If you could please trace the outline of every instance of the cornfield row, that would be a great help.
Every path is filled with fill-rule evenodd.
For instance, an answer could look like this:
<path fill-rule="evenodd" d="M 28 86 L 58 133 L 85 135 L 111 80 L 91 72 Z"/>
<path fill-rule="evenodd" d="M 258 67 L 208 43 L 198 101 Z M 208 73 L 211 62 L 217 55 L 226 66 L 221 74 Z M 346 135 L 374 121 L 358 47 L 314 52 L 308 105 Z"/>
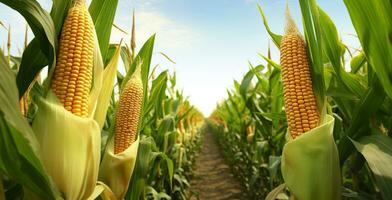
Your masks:
<path fill-rule="evenodd" d="M 266 29 L 275 45 L 280 49 L 280 62 L 271 61 L 271 55 L 260 55 L 268 64 L 252 66 L 240 82 L 234 80 L 234 88 L 228 90 L 228 98 L 220 103 L 209 119 L 209 126 L 213 131 L 236 175 L 245 185 L 252 199 L 288 199 L 293 196 L 297 199 L 392 199 L 391 169 L 392 141 L 390 131 L 392 127 L 391 62 L 392 55 L 391 24 L 392 3 L 386 1 L 344 0 L 362 48 L 353 52 L 341 41 L 336 26 L 327 13 L 320 8 L 315 0 L 299 0 L 304 30 L 304 37 L 296 27 L 287 7 L 285 32 L 282 36 L 271 30 L 263 10 L 259 5 L 259 10 Z"/>
<path fill-rule="evenodd" d="M 19 1 L 7 1 L 0 1 L 19 12 L 28 23 L 35 36 L 27 45 L 22 55 L 5 55 L 1 50 L 0 55 L 1 78 L 0 83 L 0 120 L 1 137 L 0 142 L 0 199 L 173 199 L 190 199 L 189 182 L 191 168 L 195 160 L 195 153 L 200 145 L 203 116 L 176 88 L 176 76 L 167 71 L 150 75 L 150 66 L 155 36 L 150 37 L 141 48 L 139 52 L 135 52 L 135 26 L 133 26 L 131 44 L 108 44 L 118 1 L 93 0 L 89 6 L 82 0 L 69 0 L 53 1 L 51 12 L 47 12 L 35 0 Z M 40 72 L 44 67 L 49 67 L 44 82 L 40 82 Z M 117 68 L 122 65 L 124 69 Z"/>
<path fill-rule="evenodd" d="M 250 199 L 336 200 L 341 199 L 392 199 L 392 141 L 390 131 L 392 127 L 392 7 L 391 1 L 344 0 L 362 49 L 352 52 L 341 40 L 335 24 L 315 0 L 299 0 L 304 31 L 298 29 L 287 7 L 285 32 L 282 36 L 272 31 L 262 8 L 258 7 L 266 30 L 280 52 L 280 62 L 273 61 L 270 54 L 261 56 L 268 64 L 252 65 L 240 82 L 234 80 L 234 87 L 227 92 L 228 98 L 220 102 L 205 124 L 203 116 L 176 87 L 176 75 L 164 70 L 157 75 L 156 69 L 151 69 L 151 61 L 154 50 L 155 35 L 151 36 L 136 53 L 135 29 L 135 17 L 129 43 L 110 44 L 110 38 L 117 7 L 121 2 L 117 0 L 92 0 L 88 6 L 84 0 L 54 0 L 50 12 L 44 10 L 36 0 L 0 0 L 25 18 L 34 35 L 31 41 L 26 40 L 22 55 L 10 55 L 10 41 L 0 53 L 0 199 L 131 199 L 190 199 L 196 195 L 191 192 L 189 181 L 192 177 L 193 167 L 201 145 L 203 132 L 212 131 L 235 175 L 244 185 Z M 41 77 L 43 68 L 48 72 Z"/>

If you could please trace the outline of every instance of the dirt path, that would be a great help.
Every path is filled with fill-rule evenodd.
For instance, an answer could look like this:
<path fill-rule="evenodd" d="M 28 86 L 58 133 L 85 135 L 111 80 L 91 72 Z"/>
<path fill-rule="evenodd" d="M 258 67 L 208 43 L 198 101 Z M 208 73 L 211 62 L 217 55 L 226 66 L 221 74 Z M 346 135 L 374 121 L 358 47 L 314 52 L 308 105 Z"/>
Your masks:
<path fill-rule="evenodd" d="M 206 133 L 203 146 L 198 158 L 196 162 L 196 169 L 193 180 L 191 182 L 191 190 L 199 195 L 199 200 L 245 200 L 247 199 L 242 191 L 241 184 L 233 176 L 228 165 L 227 165 L 221 152 L 211 133 Z M 198 199 L 196 197 L 191 199 L 192 200 Z"/>

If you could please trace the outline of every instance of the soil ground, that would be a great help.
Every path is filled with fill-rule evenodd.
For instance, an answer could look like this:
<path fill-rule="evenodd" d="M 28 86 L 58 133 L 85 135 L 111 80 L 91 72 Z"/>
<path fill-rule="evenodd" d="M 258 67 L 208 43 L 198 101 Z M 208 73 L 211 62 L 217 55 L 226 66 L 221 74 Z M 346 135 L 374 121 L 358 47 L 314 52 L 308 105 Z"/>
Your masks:
<path fill-rule="evenodd" d="M 207 132 L 204 138 L 202 149 L 196 161 L 196 168 L 193 180 L 191 180 L 191 191 L 195 193 L 199 198 L 201 200 L 246 200 L 245 194 L 242 187 L 240 182 L 235 178 L 231 172 L 230 167 L 227 165 L 222 153 L 221 153 L 218 145 L 215 141 L 212 134 Z M 190 199 L 192 200 L 196 200 L 197 196 Z"/>

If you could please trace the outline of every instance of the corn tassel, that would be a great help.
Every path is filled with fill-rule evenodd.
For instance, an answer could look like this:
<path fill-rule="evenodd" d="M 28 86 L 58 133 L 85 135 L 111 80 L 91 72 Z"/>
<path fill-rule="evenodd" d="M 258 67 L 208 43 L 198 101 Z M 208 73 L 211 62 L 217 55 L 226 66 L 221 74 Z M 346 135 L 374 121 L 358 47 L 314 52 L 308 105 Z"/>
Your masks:
<path fill-rule="evenodd" d="M 285 34 L 282 39 L 280 48 L 281 54 L 281 60 L 284 96 L 284 102 L 289 131 L 293 139 L 314 128 L 318 125 L 320 116 L 317 107 L 316 99 L 313 90 L 309 62 L 306 49 L 306 45 L 304 40 L 297 29 L 293 20 L 288 13 Z"/>
<path fill-rule="evenodd" d="M 73 7 L 70 8 L 64 22 L 60 38 L 59 47 L 60 47 L 56 65 L 51 85 L 53 91 L 63 105 L 65 109 L 77 116 L 84 117 L 88 117 L 88 101 L 92 80 L 93 57 L 94 51 L 94 24 L 83 0 L 78 0 Z"/>

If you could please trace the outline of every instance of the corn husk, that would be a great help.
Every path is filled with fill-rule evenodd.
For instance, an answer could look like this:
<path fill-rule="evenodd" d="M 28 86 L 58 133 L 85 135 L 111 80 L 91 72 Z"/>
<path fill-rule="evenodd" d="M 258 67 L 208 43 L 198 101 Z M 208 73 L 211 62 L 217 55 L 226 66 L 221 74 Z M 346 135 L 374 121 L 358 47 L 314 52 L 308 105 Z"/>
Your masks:
<path fill-rule="evenodd" d="M 326 115 L 325 122 L 319 126 L 307 132 L 293 140 L 288 141 L 283 148 L 281 169 L 283 177 L 292 195 L 298 200 L 308 200 L 312 199 L 323 200 L 340 200 L 340 172 L 338 154 L 337 148 L 333 136 L 334 119 L 331 115 Z"/>
<path fill-rule="evenodd" d="M 37 99 L 38 112 L 33 122 L 32 127 L 39 143 L 40 147 L 39 151 L 45 167 L 57 187 L 66 199 L 78 200 L 79 199 L 87 199 L 94 192 L 98 177 L 100 156 L 101 134 L 99 124 L 93 119 L 96 109 L 97 101 L 102 85 L 102 80 L 103 64 L 99 47 L 95 34 L 95 45 L 93 67 L 93 84 L 90 92 L 89 101 L 89 114 L 87 118 L 82 118 L 77 116 L 66 110 L 53 92 L 49 89 L 46 97 Z"/>
<path fill-rule="evenodd" d="M 40 151 L 44 165 L 49 174 L 59 189 L 64 195 L 66 199 L 85 199 L 90 196 L 94 189 L 97 181 L 100 156 L 100 146 L 101 140 L 100 133 L 100 129 L 96 121 L 91 118 L 83 118 L 76 116 L 64 109 L 61 103 L 50 103 L 54 100 L 57 100 L 53 93 L 48 93 L 48 100 L 41 99 L 37 102 L 39 110 L 33 124 L 33 129 L 36 135 L 40 145 Z"/>
<path fill-rule="evenodd" d="M 109 142 L 105 151 L 102 162 L 100 167 L 99 180 L 101 181 L 110 187 L 112 191 L 115 195 L 117 199 L 123 199 L 128 189 L 129 183 L 135 166 L 137 155 L 139 143 L 139 138 L 133 143 L 124 151 L 115 155 L 114 150 L 114 137 L 112 137 Z"/>

